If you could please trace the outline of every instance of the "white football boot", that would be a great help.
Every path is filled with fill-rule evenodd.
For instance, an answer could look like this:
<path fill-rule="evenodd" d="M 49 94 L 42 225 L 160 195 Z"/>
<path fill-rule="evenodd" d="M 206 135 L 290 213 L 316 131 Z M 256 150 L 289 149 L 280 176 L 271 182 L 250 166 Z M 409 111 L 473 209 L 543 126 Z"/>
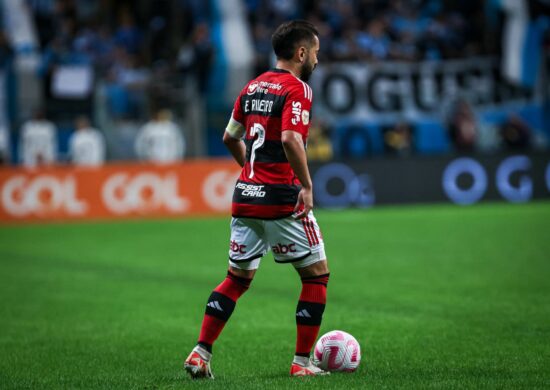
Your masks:
<path fill-rule="evenodd" d="M 210 362 L 212 354 L 199 345 L 197 345 L 192 351 L 185 361 L 184 366 L 185 369 L 193 379 L 198 379 L 202 378 L 215 379 L 211 371 Z"/>
<path fill-rule="evenodd" d="M 294 360 L 291 366 L 290 373 L 291 376 L 315 376 L 328 375 L 331 373 L 321 369 L 313 364 L 310 359 L 305 357 L 299 356 L 295 356 Z"/>

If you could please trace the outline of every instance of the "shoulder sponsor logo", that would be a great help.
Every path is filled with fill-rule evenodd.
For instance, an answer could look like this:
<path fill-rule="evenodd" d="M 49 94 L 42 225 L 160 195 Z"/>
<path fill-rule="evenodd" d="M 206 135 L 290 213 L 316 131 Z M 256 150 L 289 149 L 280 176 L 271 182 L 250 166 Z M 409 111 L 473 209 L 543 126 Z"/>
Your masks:
<path fill-rule="evenodd" d="M 256 81 L 255 81 L 248 85 L 247 92 L 248 95 L 253 95 L 256 91 L 259 85 L 260 84 Z"/>
<path fill-rule="evenodd" d="M 276 90 L 278 91 L 282 89 L 282 85 L 278 83 L 276 84 L 263 81 L 261 81 L 260 84 L 261 87 L 267 89 L 271 89 Z"/>
<path fill-rule="evenodd" d="M 293 101 L 291 104 L 292 106 L 292 113 L 293 117 L 292 117 L 291 121 L 293 125 L 297 125 L 300 122 L 302 110 L 302 106 L 301 102 L 297 101 Z"/>
<path fill-rule="evenodd" d="M 302 113 L 302 121 L 304 125 L 308 125 L 309 124 L 310 116 L 309 111 L 307 110 L 303 110 Z"/>
<path fill-rule="evenodd" d="M 47 216 L 57 212 L 64 212 L 73 216 L 77 216 L 85 214 L 88 209 L 88 204 L 83 200 L 77 198 L 77 182 L 75 178 L 71 176 L 61 178 L 46 174 L 31 178 L 24 175 L 17 175 L 8 180 L 3 186 L 1 192 L 2 204 L 7 213 L 16 217 L 25 217 L 29 215 Z"/>
<path fill-rule="evenodd" d="M 281 84 L 277 84 L 264 81 L 254 81 L 248 85 L 247 92 L 248 95 L 252 95 L 258 92 L 259 93 L 267 94 L 271 90 L 279 91 L 283 88 Z"/>
<path fill-rule="evenodd" d="M 264 189 L 265 185 L 256 185 L 241 183 L 237 183 L 236 188 L 240 190 L 241 190 L 241 195 L 245 197 L 262 198 L 266 196 L 266 192 Z"/>

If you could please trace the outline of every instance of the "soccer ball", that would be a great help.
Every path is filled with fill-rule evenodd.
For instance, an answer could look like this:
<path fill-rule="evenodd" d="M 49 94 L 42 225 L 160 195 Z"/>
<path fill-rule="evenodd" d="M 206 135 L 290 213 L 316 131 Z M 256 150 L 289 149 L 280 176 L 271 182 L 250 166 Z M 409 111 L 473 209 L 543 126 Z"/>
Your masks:
<path fill-rule="evenodd" d="M 343 331 L 335 330 L 327 333 L 320 337 L 315 346 L 313 357 L 313 361 L 315 365 L 324 370 L 333 371 L 337 371 L 352 372 L 356 370 L 360 362 L 361 358 L 360 346 L 356 339 L 351 335 Z"/>

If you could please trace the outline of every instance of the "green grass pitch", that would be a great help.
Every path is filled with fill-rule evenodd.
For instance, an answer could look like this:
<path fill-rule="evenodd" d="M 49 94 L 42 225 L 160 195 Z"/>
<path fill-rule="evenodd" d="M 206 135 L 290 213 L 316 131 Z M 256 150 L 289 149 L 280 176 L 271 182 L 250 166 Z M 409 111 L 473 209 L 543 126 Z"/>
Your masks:
<path fill-rule="evenodd" d="M 465 208 L 441 205 L 316 212 L 324 236 L 331 270 L 327 306 L 321 333 L 338 328 L 354 334 L 362 346 L 363 361 L 357 373 L 318 378 L 288 378 L 295 340 L 295 308 L 301 285 L 293 267 L 275 264 L 267 254 L 249 292 L 243 297 L 214 348 L 213 369 L 215 381 L 190 381 L 182 370 L 183 360 L 194 345 L 208 295 L 226 273 L 229 218 L 178 220 L 50 224 L 0 227 L 0 388 L 134 389 L 255 388 L 391 389 L 398 388 L 550 388 L 550 202 L 525 205 L 487 204 Z"/>

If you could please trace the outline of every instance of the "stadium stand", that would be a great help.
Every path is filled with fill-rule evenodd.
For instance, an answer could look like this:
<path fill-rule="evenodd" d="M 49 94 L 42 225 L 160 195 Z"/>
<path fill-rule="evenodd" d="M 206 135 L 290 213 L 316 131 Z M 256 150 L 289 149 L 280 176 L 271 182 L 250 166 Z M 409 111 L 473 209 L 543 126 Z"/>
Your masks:
<path fill-rule="evenodd" d="M 501 45 L 493 31 L 499 28 L 498 17 L 486 14 L 483 2 L 423 0 L 408 1 L 356 0 L 241 0 L 219 1 L 182 0 L 135 1 L 45 0 L 19 0 L 4 3 L 0 10 L 0 28 L 6 31 L 7 40 L 0 44 L 3 54 L 13 50 L 18 84 L 2 86 L 8 107 L 1 114 L 12 138 L 11 160 L 18 163 L 17 146 L 21 124 L 38 108 L 45 108 L 46 116 L 58 126 L 60 161 L 67 161 L 68 140 L 73 132 L 75 118 L 82 115 L 92 118 L 93 125 L 103 132 L 107 142 L 108 160 L 136 159 L 131 146 L 140 127 L 160 108 L 170 109 L 188 144 L 186 157 L 226 154 L 219 140 L 219 132 L 225 125 L 232 100 L 249 76 L 265 71 L 273 62 L 270 40 L 271 31 L 282 21 L 292 18 L 303 18 L 313 21 L 319 28 L 322 45 L 320 60 L 322 65 L 337 66 L 341 63 L 362 64 L 366 67 L 392 61 L 409 64 L 498 56 Z M 384 145 L 383 128 L 396 125 L 402 117 L 388 124 L 350 116 L 349 121 L 328 121 L 327 132 L 332 141 L 335 157 L 350 155 L 359 158 L 382 155 L 389 150 Z M 455 146 L 444 119 L 431 117 L 420 120 L 407 118 L 408 126 L 413 129 L 413 154 L 444 154 L 453 151 Z M 549 131 L 540 104 L 512 108 L 539 137 L 548 137 Z M 506 118 L 500 107 L 492 112 L 483 112 L 478 117 L 494 126 L 502 126 Z M 4 58 L 0 63 L 3 73 L 9 71 Z M 18 26 L 17 31 L 10 31 L 9 26 Z M 535 145 L 548 145 L 543 140 Z"/>

